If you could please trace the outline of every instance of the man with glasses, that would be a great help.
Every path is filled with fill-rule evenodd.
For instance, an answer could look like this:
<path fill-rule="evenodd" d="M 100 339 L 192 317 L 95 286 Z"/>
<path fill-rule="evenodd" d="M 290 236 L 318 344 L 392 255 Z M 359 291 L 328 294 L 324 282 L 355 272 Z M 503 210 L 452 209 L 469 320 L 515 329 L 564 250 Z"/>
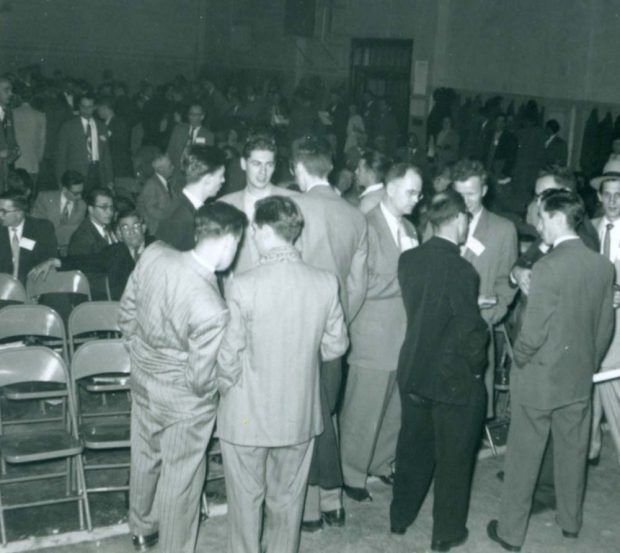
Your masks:
<path fill-rule="evenodd" d="M 94 119 L 95 101 L 92 94 L 86 93 L 78 100 L 79 114 L 65 122 L 62 126 L 59 133 L 56 160 L 56 173 L 59 183 L 65 170 L 74 170 L 84 175 L 87 189 L 113 185 L 113 170 L 107 140 L 107 132 L 104 124 Z"/>
<path fill-rule="evenodd" d="M 57 245 L 53 227 L 49 221 L 32 217 L 27 214 L 28 205 L 26 199 L 16 191 L 8 191 L 0 194 L 0 222 L 2 226 L 0 230 L 0 273 L 7 273 L 18 279 L 25 285 L 28 273 L 37 264 L 56 255 Z"/>
<path fill-rule="evenodd" d="M 38 195 L 31 212 L 32 216 L 49 220 L 54 226 L 60 255 L 65 255 L 72 235 L 84 219 L 86 212 L 86 205 L 82 197 L 84 189 L 84 178 L 79 172 L 68 170 L 62 176 L 61 182 L 62 188 L 58 191 L 41 191 Z"/>

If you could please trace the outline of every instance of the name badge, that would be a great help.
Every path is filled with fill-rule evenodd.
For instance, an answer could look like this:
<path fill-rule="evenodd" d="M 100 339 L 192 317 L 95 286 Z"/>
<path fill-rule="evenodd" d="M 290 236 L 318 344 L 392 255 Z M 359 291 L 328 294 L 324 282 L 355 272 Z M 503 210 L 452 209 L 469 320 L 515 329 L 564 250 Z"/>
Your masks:
<path fill-rule="evenodd" d="M 206 144 L 206 139 L 203 137 L 197 137 L 195 140 L 195 144 Z"/>
<path fill-rule="evenodd" d="M 479 240 L 472 236 L 467 240 L 466 244 L 466 248 L 470 249 L 476 256 L 480 256 L 485 250 L 485 247 Z"/>
<path fill-rule="evenodd" d="M 25 237 L 22 237 L 19 244 L 20 248 L 23 248 L 27 250 L 32 251 L 37 243 L 35 241 Z"/>

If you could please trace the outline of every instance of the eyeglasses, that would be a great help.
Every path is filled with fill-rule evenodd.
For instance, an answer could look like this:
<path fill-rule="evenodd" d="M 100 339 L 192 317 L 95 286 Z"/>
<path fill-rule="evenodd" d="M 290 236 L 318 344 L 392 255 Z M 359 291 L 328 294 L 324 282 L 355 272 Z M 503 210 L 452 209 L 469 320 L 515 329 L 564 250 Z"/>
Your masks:
<path fill-rule="evenodd" d="M 122 231 L 127 232 L 131 230 L 131 231 L 138 232 L 142 231 L 142 224 L 140 223 L 136 223 L 131 225 L 126 224 L 120 225 L 119 228 Z"/>
<path fill-rule="evenodd" d="M 14 209 L 8 209 L 0 208 L 0 216 L 3 216 L 9 213 L 20 211 L 22 210 Z"/>
<path fill-rule="evenodd" d="M 95 205 L 92 207 L 98 208 L 104 211 L 113 211 L 114 209 L 114 208 L 113 204 L 105 204 L 103 205 Z"/>

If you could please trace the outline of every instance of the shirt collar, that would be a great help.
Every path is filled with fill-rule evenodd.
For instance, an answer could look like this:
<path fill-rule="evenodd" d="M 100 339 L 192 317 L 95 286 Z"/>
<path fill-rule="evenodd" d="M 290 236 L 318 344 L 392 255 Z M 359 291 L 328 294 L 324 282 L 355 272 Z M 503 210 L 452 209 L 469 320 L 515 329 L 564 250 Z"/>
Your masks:
<path fill-rule="evenodd" d="M 21 223 L 14 227 L 8 227 L 9 233 L 9 237 L 11 238 L 13 234 L 13 231 L 16 230 L 17 232 L 18 237 L 21 239 L 23 235 L 23 231 L 25 222 L 25 217 L 21 222 Z"/>
<path fill-rule="evenodd" d="M 365 190 L 361 193 L 359 197 L 362 198 L 367 195 L 373 192 L 381 190 L 385 187 L 383 183 L 376 183 L 365 188 Z"/>
<path fill-rule="evenodd" d="M 92 118 L 88 119 L 82 116 L 80 116 L 81 121 L 83 126 L 84 126 L 92 122 L 94 123 L 94 119 Z"/>
<path fill-rule="evenodd" d="M 482 214 L 484 210 L 483 206 L 475 215 L 473 215 L 468 228 L 468 236 L 473 236 L 474 233 L 477 227 Z"/>
<path fill-rule="evenodd" d="M 90 221 L 97 230 L 102 237 L 107 239 L 107 235 L 108 229 L 104 226 L 98 223 L 97 223 L 91 216 Z"/>
<path fill-rule="evenodd" d="M 292 261 L 300 260 L 301 256 L 299 251 L 292 245 L 283 246 L 271 249 L 266 255 L 260 257 L 259 263 L 262 264 L 271 262 Z"/>
<path fill-rule="evenodd" d="M 183 188 L 183 193 L 194 207 L 197 211 L 201 206 L 202 208 L 203 203 L 186 188 Z"/>
<path fill-rule="evenodd" d="M 553 246 L 555 249 L 558 245 L 562 243 L 570 240 L 579 239 L 579 237 L 575 234 L 567 234 L 557 238 L 554 242 Z"/>
<path fill-rule="evenodd" d="M 605 216 L 604 215 L 601 219 L 599 228 L 604 229 L 609 224 L 613 225 L 615 229 L 616 228 L 620 228 L 620 220 L 617 219 L 616 221 L 611 221 Z"/>
<path fill-rule="evenodd" d="M 307 192 L 316 187 L 323 186 L 331 187 L 331 185 L 327 182 L 317 182 L 312 184 L 307 188 L 306 192 Z"/>
<path fill-rule="evenodd" d="M 168 182 L 166 178 L 165 178 L 160 174 L 156 172 L 155 173 L 155 174 L 164 185 L 167 189 L 168 185 Z"/>
<path fill-rule="evenodd" d="M 216 269 L 202 259 L 196 254 L 194 250 L 191 250 L 190 253 L 195 262 L 199 264 L 199 265 L 210 273 L 214 274 Z"/>

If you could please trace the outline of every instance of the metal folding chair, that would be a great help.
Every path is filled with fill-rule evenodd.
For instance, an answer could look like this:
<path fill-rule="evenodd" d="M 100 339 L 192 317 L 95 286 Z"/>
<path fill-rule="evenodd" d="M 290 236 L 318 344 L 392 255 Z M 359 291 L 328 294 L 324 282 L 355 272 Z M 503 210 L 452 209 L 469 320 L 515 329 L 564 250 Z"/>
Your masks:
<path fill-rule="evenodd" d="M 25 303 L 27 298 L 25 289 L 20 281 L 8 274 L 0 273 L 0 302 L 14 302 Z"/>
<path fill-rule="evenodd" d="M 129 355 L 121 339 L 90 341 L 82 345 L 75 353 L 72 359 L 71 370 L 78 414 L 79 434 L 86 450 L 102 450 L 125 449 L 130 447 L 130 423 L 127 411 L 121 413 L 97 410 L 87 411 L 79 396 L 80 387 L 88 389 L 89 386 L 106 388 L 111 386 L 117 389 L 123 384 L 124 390 L 128 390 L 129 384 L 130 364 Z M 128 469 L 130 462 L 89 464 L 85 460 L 84 471 Z M 127 484 L 119 486 L 104 486 L 87 488 L 89 492 L 127 491 Z M 119 385 L 119 373 L 125 381 Z M 91 384 L 79 385 L 86 382 Z"/>
<path fill-rule="evenodd" d="M 91 296 L 90 286 L 87 277 L 80 271 L 59 271 L 52 270 L 45 279 L 41 278 L 36 279 L 31 276 L 27 278 L 26 289 L 27 295 L 30 300 L 36 302 L 40 296 L 44 294 L 65 293 L 81 294 L 87 296 L 90 302 Z"/>
<path fill-rule="evenodd" d="M 92 334 L 102 332 L 108 333 L 120 336 L 120 329 L 118 324 L 119 308 L 119 302 L 107 301 L 92 301 L 77 305 L 71 313 L 68 322 L 68 332 L 70 355 L 73 356 L 77 346 L 92 338 Z"/>
<path fill-rule="evenodd" d="M 84 529 L 84 520 L 88 531 L 92 529 L 82 458 L 83 447 L 78 437 L 75 403 L 69 387 L 70 381 L 67 367 L 60 355 L 46 347 L 35 346 L 24 348 L 11 348 L 0 350 L 0 387 L 17 385 L 32 382 L 62 385 L 66 390 L 68 410 L 68 428 L 61 424 L 54 428 L 50 428 L 49 421 L 28 433 L 16 432 L 11 435 L 0 434 L 0 455 L 3 462 L 12 465 L 18 465 L 50 460 L 65 459 L 65 471 L 41 473 L 38 466 L 36 474 L 0 479 L 0 490 L 7 485 L 15 485 L 25 482 L 62 478 L 66 478 L 66 488 L 61 497 L 39 499 L 35 501 L 26 501 L 7 505 L 0 496 L 0 534 L 3 545 L 7 542 L 4 512 L 9 510 L 26 508 L 77 501 L 80 527 Z M 40 485 L 39 490 L 49 491 L 49 487 Z M 71 485 L 74 477 L 77 484 L 75 491 Z"/>

